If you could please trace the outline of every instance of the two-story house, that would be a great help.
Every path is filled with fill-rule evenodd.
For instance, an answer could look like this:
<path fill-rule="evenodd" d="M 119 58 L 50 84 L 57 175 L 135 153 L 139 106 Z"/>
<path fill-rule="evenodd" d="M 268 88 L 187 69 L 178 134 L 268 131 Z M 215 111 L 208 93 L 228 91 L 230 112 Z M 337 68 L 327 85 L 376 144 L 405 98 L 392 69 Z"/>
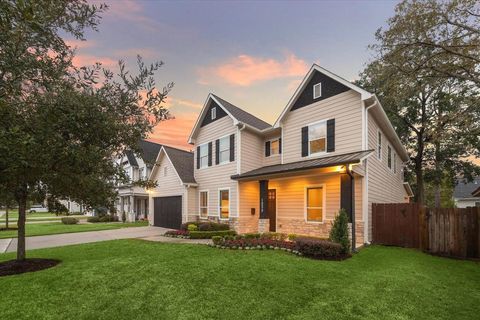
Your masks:
<path fill-rule="evenodd" d="M 129 179 L 128 182 L 117 186 L 118 197 L 116 203 L 117 215 L 121 218 L 124 212 L 128 221 L 134 221 L 148 217 L 149 207 L 149 195 L 143 187 L 134 184 L 139 180 L 148 180 L 157 157 L 162 145 L 144 140 L 139 141 L 140 154 L 136 154 L 132 151 L 128 150 L 124 155 L 117 160 L 117 164 L 122 166 Z"/>
<path fill-rule="evenodd" d="M 191 132 L 188 142 L 194 145 L 194 163 L 192 191 L 188 194 L 183 194 L 189 207 L 182 210 L 182 218 L 177 218 L 177 223 L 195 218 L 217 220 L 228 222 L 240 233 L 274 231 L 278 232 L 327 237 L 333 220 L 342 207 L 348 212 L 357 244 L 368 242 L 371 238 L 371 203 L 401 202 L 408 201 L 411 191 L 403 179 L 404 162 L 408 160 L 408 155 L 375 95 L 314 64 L 275 123 L 271 125 L 213 94 L 209 95 Z M 172 214 L 165 207 L 163 212 L 157 211 L 158 216 Z"/>

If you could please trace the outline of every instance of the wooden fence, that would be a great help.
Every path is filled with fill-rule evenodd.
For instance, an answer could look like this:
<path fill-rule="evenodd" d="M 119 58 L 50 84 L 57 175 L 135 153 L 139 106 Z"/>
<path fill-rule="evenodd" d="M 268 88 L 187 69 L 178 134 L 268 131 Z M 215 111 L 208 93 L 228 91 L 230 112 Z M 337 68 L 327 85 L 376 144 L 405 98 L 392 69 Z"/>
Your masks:
<path fill-rule="evenodd" d="M 460 258 L 480 258 L 480 207 L 460 208 L 426 208 L 414 203 L 395 203 L 393 204 L 372 204 L 372 219 L 373 243 L 378 244 L 417 248 L 435 254 Z"/>

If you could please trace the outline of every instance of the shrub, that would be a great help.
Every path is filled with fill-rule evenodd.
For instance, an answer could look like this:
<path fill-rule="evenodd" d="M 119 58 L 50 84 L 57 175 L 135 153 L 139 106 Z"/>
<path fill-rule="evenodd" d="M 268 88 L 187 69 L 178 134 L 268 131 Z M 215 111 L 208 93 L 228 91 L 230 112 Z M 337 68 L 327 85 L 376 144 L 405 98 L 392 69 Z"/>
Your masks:
<path fill-rule="evenodd" d="M 212 236 L 212 240 L 214 245 L 218 245 L 222 243 L 224 240 L 225 239 L 221 236 Z"/>
<path fill-rule="evenodd" d="M 116 219 L 116 217 L 112 215 L 107 215 L 109 214 L 105 215 L 99 218 L 99 222 L 114 222 Z"/>
<path fill-rule="evenodd" d="M 295 249 L 303 255 L 310 258 L 319 259 L 341 259 L 344 255 L 342 246 L 340 244 L 329 241 L 323 240 L 318 240 L 306 238 L 297 238 L 295 242 Z"/>
<path fill-rule="evenodd" d="M 258 239 L 262 236 L 261 235 L 260 233 L 246 233 L 238 236 L 239 238 L 248 239 Z"/>
<path fill-rule="evenodd" d="M 348 232 L 348 217 L 346 211 L 343 209 L 341 209 L 338 214 L 335 218 L 329 237 L 330 241 L 332 241 L 341 245 L 343 254 L 346 254 L 350 252 L 350 242 Z"/>
<path fill-rule="evenodd" d="M 61 217 L 61 222 L 66 225 L 71 225 L 76 224 L 80 221 L 78 219 L 71 217 L 63 217 L 62 219 Z"/>
<path fill-rule="evenodd" d="M 203 222 L 198 225 L 198 230 L 201 231 L 225 231 L 230 229 L 230 225 L 223 223 L 207 222 Z"/>
<path fill-rule="evenodd" d="M 87 218 L 87 222 L 93 223 L 97 223 L 100 222 L 100 218 L 96 216 L 91 216 Z"/>
<path fill-rule="evenodd" d="M 223 237 L 228 236 L 232 236 L 236 235 L 236 232 L 232 230 L 223 230 L 219 231 L 193 231 L 189 232 L 189 235 L 191 239 L 210 239 L 215 236 L 219 236 Z"/>
<path fill-rule="evenodd" d="M 194 225 L 198 227 L 198 226 L 200 223 L 201 222 L 192 221 L 191 222 L 187 222 L 182 224 L 180 228 L 180 230 L 186 230 L 184 231 L 188 230 L 188 226 L 190 225 Z"/>
<path fill-rule="evenodd" d="M 187 227 L 188 231 L 196 231 L 198 229 L 197 225 L 193 224 L 189 224 Z"/>
<path fill-rule="evenodd" d="M 260 238 L 265 239 L 275 240 L 284 241 L 287 239 L 287 235 L 282 233 L 271 232 L 267 232 L 260 235 Z"/>
<path fill-rule="evenodd" d="M 312 236 L 304 235 L 292 234 L 288 234 L 288 240 L 292 241 L 296 241 L 296 239 L 300 238 L 304 239 L 321 240 L 329 240 L 328 238 Z"/>
<path fill-rule="evenodd" d="M 184 230 L 170 230 L 164 233 L 165 236 L 176 237 L 187 237 L 189 236 L 189 232 Z"/>
<path fill-rule="evenodd" d="M 264 238 L 238 238 L 234 239 L 224 239 L 218 243 L 223 247 L 234 249 L 282 249 L 286 250 L 293 251 L 295 244 L 291 242 L 270 239 Z"/>

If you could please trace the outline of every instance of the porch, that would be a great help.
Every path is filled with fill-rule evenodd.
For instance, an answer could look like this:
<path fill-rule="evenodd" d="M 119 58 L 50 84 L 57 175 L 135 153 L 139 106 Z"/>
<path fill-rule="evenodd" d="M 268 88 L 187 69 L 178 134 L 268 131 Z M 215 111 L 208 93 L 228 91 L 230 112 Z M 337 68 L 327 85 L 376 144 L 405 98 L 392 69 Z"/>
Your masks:
<path fill-rule="evenodd" d="M 132 222 L 137 221 L 143 219 L 148 219 L 148 213 L 149 199 L 148 194 L 124 194 L 119 196 L 117 200 L 117 214 L 121 221 L 123 213 L 125 213 L 128 222 Z"/>

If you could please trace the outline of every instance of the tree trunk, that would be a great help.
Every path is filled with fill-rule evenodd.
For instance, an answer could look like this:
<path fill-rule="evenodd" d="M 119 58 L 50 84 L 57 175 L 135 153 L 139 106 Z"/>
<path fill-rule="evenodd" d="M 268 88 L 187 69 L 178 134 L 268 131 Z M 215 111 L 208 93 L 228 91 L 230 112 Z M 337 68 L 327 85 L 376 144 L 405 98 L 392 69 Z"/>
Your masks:
<path fill-rule="evenodd" d="M 435 193 L 434 198 L 435 202 L 434 204 L 436 208 L 440 208 L 441 206 L 441 185 L 437 183 L 435 186 Z"/>
<path fill-rule="evenodd" d="M 22 261 L 26 259 L 26 249 L 25 238 L 26 206 L 27 198 L 26 194 L 26 190 L 23 190 L 18 193 L 17 200 L 19 209 L 18 210 L 18 223 L 17 221 L 18 229 L 17 254 L 17 260 Z"/>
<path fill-rule="evenodd" d="M 415 168 L 416 182 L 415 199 L 418 204 L 422 205 L 425 203 L 424 186 L 423 163 L 424 143 L 423 138 L 423 128 L 417 135 L 417 154 L 415 158 L 414 157 Z"/>
<path fill-rule="evenodd" d="M 5 220 L 6 230 L 10 229 L 9 228 L 9 209 L 8 204 L 5 208 Z"/>

